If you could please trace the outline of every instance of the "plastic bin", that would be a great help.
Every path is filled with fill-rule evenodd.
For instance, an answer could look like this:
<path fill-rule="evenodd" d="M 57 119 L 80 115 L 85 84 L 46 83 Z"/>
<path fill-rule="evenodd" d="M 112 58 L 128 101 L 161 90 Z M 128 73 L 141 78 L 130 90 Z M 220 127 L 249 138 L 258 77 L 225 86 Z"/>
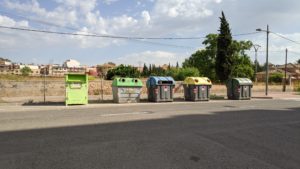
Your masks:
<path fill-rule="evenodd" d="M 184 80 L 183 84 L 184 90 L 184 96 L 185 100 L 190 101 L 208 101 L 210 97 L 210 89 L 212 86 L 211 80 L 206 77 L 188 77 Z"/>
<path fill-rule="evenodd" d="M 65 103 L 66 105 L 75 104 L 88 104 L 88 75 L 82 74 L 66 74 L 65 77 L 66 90 L 65 95 Z"/>
<path fill-rule="evenodd" d="M 250 100 L 252 95 L 252 91 L 253 84 L 251 80 L 247 78 L 233 78 L 228 80 L 227 81 L 226 85 L 227 89 L 227 95 L 228 99 L 237 100 Z"/>
<path fill-rule="evenodd" d="M 112 85 L 113 99 L 115 103 L 133 103 L 140 102 L 140 97 L 141 89 L 143 85 L 140 79 L 134 78 L 115 78 L 113 81 Z"/>
<path fill-rule="evenodd" d="M 165 77 L 151 76 L 147 81 L 146 86 L 147 84 L 148 96 L 148 101 L 155 102 L 172 102 L 173 100 L 173 90 L 175 86 L 175 82 L 173 78 L 171 77 Z"/>

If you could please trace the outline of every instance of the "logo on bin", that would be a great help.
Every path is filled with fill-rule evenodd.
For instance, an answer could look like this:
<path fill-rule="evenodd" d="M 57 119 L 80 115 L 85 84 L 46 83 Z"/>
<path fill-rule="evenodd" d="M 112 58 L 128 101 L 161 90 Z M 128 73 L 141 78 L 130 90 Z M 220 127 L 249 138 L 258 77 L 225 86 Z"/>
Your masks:
<path fill-rule="evenodd" d="M 168 90 L 167 86 L 164 86 L 164 90 L 165 92 L 168 91 Z"/>

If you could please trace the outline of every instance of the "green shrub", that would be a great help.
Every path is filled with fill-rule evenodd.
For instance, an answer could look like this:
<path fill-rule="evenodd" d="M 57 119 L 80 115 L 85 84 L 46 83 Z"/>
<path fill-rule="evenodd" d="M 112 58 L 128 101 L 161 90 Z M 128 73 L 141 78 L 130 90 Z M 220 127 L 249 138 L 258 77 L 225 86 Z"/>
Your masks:
<path fill-rule="evenodd" d="M 275 74 L 271 74 L 269 78 L 269 82 L 274 83 L 281 83 L 283 78 L 283 74 L 281 73 L 273 73 Z"/>

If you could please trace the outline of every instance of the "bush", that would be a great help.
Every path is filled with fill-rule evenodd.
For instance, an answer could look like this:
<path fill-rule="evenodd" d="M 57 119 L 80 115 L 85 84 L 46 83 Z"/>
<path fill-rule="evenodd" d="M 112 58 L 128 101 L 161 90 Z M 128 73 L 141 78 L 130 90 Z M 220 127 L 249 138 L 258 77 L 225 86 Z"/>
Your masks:
<path fill-rule="evenodd" d="M 24 67 L 20 70 L 23 76 L 29 76 L 30 73 L 32 73 L 32 70 L 28 67 L 26 66 Z"/>
<path fill-rule="evenodd" d="M 281 83 L 283 78 L 283 74 L 281 73 L 273 73 L 275 74 L 271 74 L 269 78 L 269 82 L 277 83 Z"/>
<path fill-rule="evenodd" d="M 200 74 L 198 69 L 196 68 L 192 68 L 188 67 L 190 68 L 182 68 L 176 69 L 178 68 L 173 68 L 167 71 L 166 74 L 167 76 L 171 76 L 175 79 L 174 80 L 178 81 L 182 81 L 187 77 L 199 76 Z"/>
<path fill-rule="evenodd" d="M 137 69 L 137 68 L 130 66 L 125 66 L 121 64 L 121 65 L 115 68 L 108 71 L 106 77 L 107 80 L 112 80 L 116 77 L 125 77 L 138 78 L 140 77 L 140 73 Z"/>

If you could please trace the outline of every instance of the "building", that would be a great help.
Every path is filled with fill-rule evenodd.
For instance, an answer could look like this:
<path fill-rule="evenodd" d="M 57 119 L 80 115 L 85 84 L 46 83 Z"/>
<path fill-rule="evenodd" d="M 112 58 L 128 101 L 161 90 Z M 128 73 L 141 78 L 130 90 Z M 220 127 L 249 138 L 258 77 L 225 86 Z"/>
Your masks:
<path fill-rule="evenodd" d="M 66 60 L 63 64 L 62 67 L 71 68 L 80 68 L 81 66 L 80 67 L 80 62 L 77 62 L 79 61 L 72 59 L 68 59 L 70 60 Z"/>
<path fill-rule="evenodd" d="M 289 80 L 300 79 L 300 64 L 296 64 L 288 63 L 287 66 L 287 70 L 286 75 L 287 79 L 285 80 Z M 283 65 L 269 65 L 269 76 L 271 76 L 273 74 L 278 73 L 285 74 L 285 64 Z M 265 81 L 265 76 L 266 72 L 264 71 L 262 72 L 257 72 L 256 76 L 258 81 Z"/>

